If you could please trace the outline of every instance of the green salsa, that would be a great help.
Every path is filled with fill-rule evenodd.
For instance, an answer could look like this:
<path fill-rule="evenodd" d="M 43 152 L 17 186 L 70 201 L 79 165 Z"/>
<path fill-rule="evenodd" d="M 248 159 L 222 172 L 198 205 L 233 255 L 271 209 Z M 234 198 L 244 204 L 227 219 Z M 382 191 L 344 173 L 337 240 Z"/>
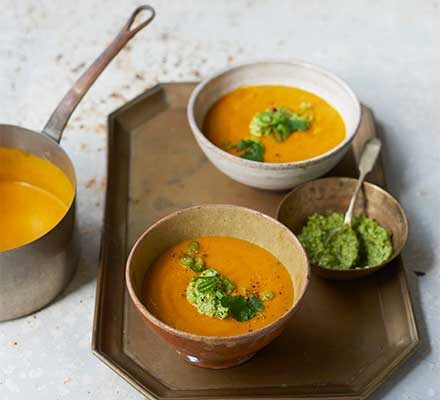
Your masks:
<path fill-rule="evenodd" d="M 345 225 L 343 214 L 333 213 L 327 216 L 316 214 L 311 215 L 302 229 L 299 238 L 306 250 L 312 264 L 331 269 L 342 269 L 374 267 L 388 260 L 392 254 L 393 248 L 390 233 L 375 220 L 363 215 L 353 217 L 351 226 Z"/>
<path fill-rule="evenodd" d="M 189 303 L 196 307 L 200 313 L 214 318 L 223 319 L 229 315 L 229 308 L 222 305 L 222 299 L 235 290 L 235 286 L 228 280 L 224 278 L 213 268 L 209 268 L 201 273 L 199 276 L 193 278 L 188 285 L 186 293 L 186 297 Z"/>
<path fill-rule="evenodd" d="M 229 316 L 239 321 L 247 321 L 253 318 L 258 312 L 262 312 L 265 308 L 262 302 L 274 299 L 274 293 L 270 291 L 265 291 L 259 296 L 253 293 L 249 293 L 246 297 L 244 296 L 235 294 L 236 290 L 235 285 L 230 281 L 222 276 L 214 268 L 210 268 L 203 271 L 200 275 L 193 277 L 188 285 L 186 292 L 186 297 L 189 303 L 196 307 L 199 313 L 213 318 L 223 319 Z"/>
<path fill-rule="evenodd" d="M 186 290 L 186 298 L 189 303 L 198 309 L 198 313 L 211 317 L 222 319 L 230 316 L 238 321 L 247 321 L 255 317 L 258 312 L 264 311 L 263 301 L 269 301 L 273 299 L 275 295 L 272 291 L 266 290 L 258 295 L 247 290 L 246 296 L 236 294 L 236 288 L 234 284 L 220 274 L 213 268 L 206 268 L 203 258 L 199 255 L 200 243 L 194 240 L 189 242 L 184 255 L 179 260 L 180 264 L 191 269 L 195 272 L 200 272 L 200 274 L 192 278 L 189 283 Z"/>

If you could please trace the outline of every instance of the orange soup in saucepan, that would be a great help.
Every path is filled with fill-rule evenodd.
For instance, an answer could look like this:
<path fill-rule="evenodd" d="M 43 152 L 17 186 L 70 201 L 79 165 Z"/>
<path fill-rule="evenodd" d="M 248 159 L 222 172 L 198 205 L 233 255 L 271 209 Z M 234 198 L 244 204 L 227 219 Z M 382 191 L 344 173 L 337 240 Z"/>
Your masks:
<path fill-rule="evenodd" d="M 0 251 L 10 250 L 22 246 L 39 238 L 49 231 L 63 218 L 71 204 L 74 194 L 74 187 L 67 177 L 60 169 L 50 162 L 28 153 L 16 149 L 0 147 L 0 219 L 1 223 L 0 236 Z"/>
<path fill-rule="evenodd" d="M 203 131 L 207 138 L 217 146 L 232 154 L 256 161 L 262 161 L 272 163 L 280 163 L 306 160 L 323 154 L 336 147 L 347 136 L 344 122 L 338 111 L 322 98 L 312 93 L 293 87 L 270 85 L 240 87 L 225 95 L 213 105 L 206 115 L 203 126 Z M 240 142 L 250 140 L 257 140 L 259 144 Z"/>
<path fill-rule="evenodd" d="M 148 310 L 160 320 L 170 326 L 190 333 L 209 336 L 231 336 L 251 332 L 267 325 L 279 318 L 289 310 L 293 303 L 294 297 L 292 281 L 287 269 L 268 251 L 250 242 L 228 237 L 201 237 L 189 241 L 185 241 L 163 252 L 147 270 L 142 290 L 142 300 Z"/>

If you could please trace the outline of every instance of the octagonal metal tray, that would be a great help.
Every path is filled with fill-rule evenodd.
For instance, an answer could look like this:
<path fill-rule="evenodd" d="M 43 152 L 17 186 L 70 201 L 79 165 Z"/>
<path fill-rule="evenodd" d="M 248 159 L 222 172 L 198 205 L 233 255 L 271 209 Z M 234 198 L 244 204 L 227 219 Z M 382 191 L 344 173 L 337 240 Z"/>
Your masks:
<path fill-rule="evenodd" d="M 250 361 L 238 367 L 219 371 L 197 368 L 182 361 L 169 347 L 146 328 L 129 300 L 125 287 L 124 274 L 126 256 L 135 239 L 155 220 L 177 209 L 201 203 L 231 203 L 251 207 L 273 216 L 284 193 L 256 190 L 232 181 L 214 168 L 202 154 L 192 136 L 186 120 L 186 104 L 194 83 L 168 83 L 154 87 L 116 111 L 109 116 L 108 159 L 108 174 L 104 229 L 97 289 L 92 351 L 105 363 L 149 398 L 168 399 L 277 399 L 364 399 L 416 349 L 419 340 L 406 279 L 401 259 L 372 276 L 359 281 L 329 282 L 313 276 L 310 289 L 303 306 L 282 335 Z M 364 106 L 361 127 L 350 151 L 331 175 L 356 176 L 356 158 L 365 141 L 376 134 L 372 113 Z M 385 183 L 382 166 L 380 162 L 368 178 L 382 187 Z"/>

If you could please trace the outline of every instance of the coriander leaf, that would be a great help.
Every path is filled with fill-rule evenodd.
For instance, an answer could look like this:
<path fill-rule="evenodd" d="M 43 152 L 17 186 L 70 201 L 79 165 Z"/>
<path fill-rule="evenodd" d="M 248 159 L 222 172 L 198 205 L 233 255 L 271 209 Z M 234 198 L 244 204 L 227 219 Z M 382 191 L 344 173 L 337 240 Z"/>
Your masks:
<path fill-rule="evenodd" d="M 229 315 L 235 319 L 241 322 L 250 320 L 255 316 L 257 312 L 261 312 L 264 311 L 264 305 L 256 295 L 252 295 L 248 298 L 241 295 L 235 296 L 227 296 L 221 299 L 221 305 L 229 309 Z"/>
<path fill-rule="evenodd" d="M 309 121 L 304 119 L 298 119 L 290 119 L 289 122 L 289 129 L 291 132 L 294 131 L 304 131 L 308 129 L 309 125 Z"/>
<path fill-rule="evenodd" d="M 257 296 L 253 295 L 246 300 L 251 308 L 257 312 L 261 312 L 264 311 L 265 308 L 263 304 L 259 298 Z"/>
<path fill-rule="evenodd" d="M 240 156 L 240 157 L 245 159 L 254 161 L 263 162 L 264 160 L 264 147 L 262 144 L 250 140 L 245 142 L 249 142 L 253 143 L 249 145 L 244 149 L 246 149 Z"/>
<path fill-rule="evenodd" d="M 308 111 L 312 105 L 306 104 L 306 107 L 303 103 L 299 113 L 297 113 L 285 108 L 276 108 L 268 109 L 262 112 L 258 113 L 253 117 L 249 126 L 251 135 L 258 137 L 272 135 L 277 142 L 284 142 L 294 131 L 304 131 L 308 129 L 312 116 L 310 113 L 306 114 L 302 114 L 302 112 Z"/>
<path fill-rule="evenodd" d="M 213 317 L 223 319 L 230 316 L 238 321 L 247 321 L 253 318 L 257 312 L 261 312 L 265 309 L 262 302 L 255 294 L 251 294 L 247 297 L 240 295 L 231 295 L 235 290 L 235 285 L 212 268 L 203 271 L 200 275 L 193 277 L 188 285 L 186 292 L 186 297 L 189 303 L 196 307 L 199 313 Z"/>
<path fill-rule="evenodd" d="M 237 144 L 236 146 L 237 150 L 243 150 L 248 148 L 251 147 L 254 142 L 251 140 L 240 140 Z"/>
<path fill-rule="evenodd" d="M 242 322 L 247 321 L 251 319 L 255 316 L 256 312 L 253 308 L 250 307 L 246 298 L 241 295 L 236 296 L 230 296 L 224 297 L 221 301 L 222 306 L 229 309 L 229 315 L 238 321 Z"/>

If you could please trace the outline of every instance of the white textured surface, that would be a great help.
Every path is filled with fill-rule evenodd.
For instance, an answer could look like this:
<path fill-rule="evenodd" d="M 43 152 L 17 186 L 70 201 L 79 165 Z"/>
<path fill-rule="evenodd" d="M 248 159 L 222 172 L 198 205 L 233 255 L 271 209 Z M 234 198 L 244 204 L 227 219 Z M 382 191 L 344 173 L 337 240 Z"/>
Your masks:
<path fill-rule="evenodd" d="M 66 292 L 49 307 L 30 317 L 0 324 L 0 399 L 137 399 L 140 395 L 90 353 L 96 270 L 104 193 L 105 120 L 108 113 L 158 81 L 194 80 L 228 64 L 255 58 L 288 57 L 301 58 L 328 68 L 349 82 L 361 100 L 372 107 L 385 132 L 385 161 L 390 191 L 400 199 L 409 216 L 411 226 L 409 242 L 404 255 L 423 341 L 420 352 L 393 376 L 389 382 L 374 395 L 373 399 L 420 400 L 440 398 L 440 263 L 436 254 L 440 244 L 439 216 L 440 118 L 438 95 L 440 91 L 440 13 L 438 1 L 358 1 L 342 0 L 330 2 L 310 1 L 152 1 L 158 12 L 158 18 L 146 31 L 141 33 L 107 70 L 80 105 L 66 131 L 62 142 L 76 166 L 79 182 L 79 215 L 82 234 L 83 255 L 79 270 Z M 65 0 L 61 1 L 0 0 L 0 121 L 39 130 L 62 96 L 85 66 L 102 50 L 138 1 Z M 424 276 L 416 277 L 412 270 L 426 272 Z"/>

